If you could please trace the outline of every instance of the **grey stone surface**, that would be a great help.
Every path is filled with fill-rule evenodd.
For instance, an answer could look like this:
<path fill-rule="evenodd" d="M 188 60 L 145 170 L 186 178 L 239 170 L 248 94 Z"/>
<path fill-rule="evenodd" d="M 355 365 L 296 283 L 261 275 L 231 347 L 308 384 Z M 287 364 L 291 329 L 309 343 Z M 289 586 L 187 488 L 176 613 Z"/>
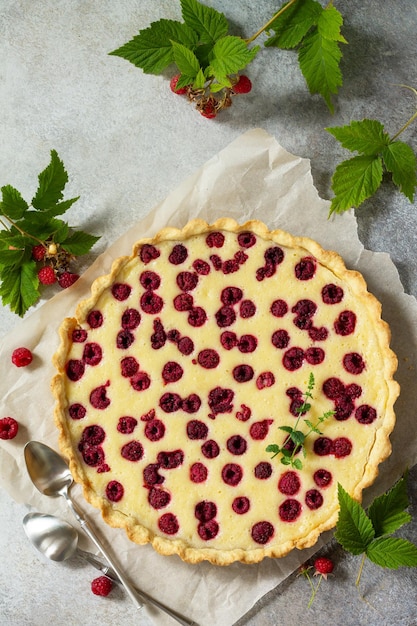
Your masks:
<path fill-rule="evenodd" d="M 179 2 L 144 0 L 69 0 L 0 0 L 0 80 L 0 185 L 12 184 L 30 199 L 36 186 L 36 174 L 48 163 L 50 149 L 56 148 L 69 172 L 68 196 L 82 196 L 70 212 L 71 223 L 103 237 L 85 265 L 148 211 L 182 180 L 248 128 L 261 127 L 273 135 L 286 150 L 310 159 L 314 181 L 322 197 L 330 199 L 330 180 L 336 164 L 348 155 L 323 128 L 365 117 L 379 119 L 393 135 L 416 109 L 416 97 L 398 84 L 417 86 L 417 3 L 413 0 L 338 0 L 335 4 L 345 17 L 344 35 L 350 44 L 343 49 L 344 84 L 337 99 L 335 114 L 331 116 L 320 98 L 309 96 L 293 53 L 263 49 L 248 70 L 255 88 L 212 122 L 201 117 L 186 102 L 171 95 L 166 77 L 148 76 L 121 59 L 106 54 L 161 17 L 180 18 Z M 46 623 L 92 626 L 97 623 L 147 626 L 153 623 L 147 613 L 136 616 L 121 591 L 105 600 L 84 593 L 92 572 L 80 562 L 54 564 L 41 559 L 28 544 L 20 526 L 25 509 L 0 490 L 0 623 L 9 626 L 37 626 Z M 305 579 L 294 575 L 260 601 L 252 611 L 238 622 L 239 626 L 297 625 L 305 621 L 315 626 L 342 625 L 417 626 L 417 570 L 387 571 L 367 563 L 361 580 L 362 600 L 355 586 L 359 558 L 347 556 L 332 542 L 325 550 L 336 562 L 335 575 L 324 583 L 311 609 L 306 609 L 310 591 Z M 359 237 L 367 249 L 389 252 L 399 272 L 406 292 L 417 297 L 417 208 L 387 182 L 357 213 Z M 226 13 L 236 33 L 249 36 L 272 15 L 280 4 L 272 0 L 228 2 L 212 0 L 210 5 Z M 410 481 L 413 521 L 401 530 L 399 535 L 417 542 L 417 473 L 414 467 Z M 13 330 L 19 320 L 6 309 L 0 307 L 0 337 Z M 417 151 L 417 124 L 412 125 L 402 137 Z"/>

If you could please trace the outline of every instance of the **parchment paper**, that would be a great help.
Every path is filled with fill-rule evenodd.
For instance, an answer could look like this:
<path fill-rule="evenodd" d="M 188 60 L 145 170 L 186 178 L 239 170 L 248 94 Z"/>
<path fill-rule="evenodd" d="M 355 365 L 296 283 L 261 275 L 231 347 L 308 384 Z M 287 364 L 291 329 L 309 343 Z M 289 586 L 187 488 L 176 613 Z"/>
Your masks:
<path fill-rule="evenodd" d="M 58 450 L 56 430 L 53 421 L 53 401 L 49 386 L 54 373 L 50 358 L 58 346 L 57 330 L 62 318 L 73 313 L 78 300 L 87 296 L 94 278 L 109 271 L 113 258 L 130 253 L 135 240 L 153 234 L 166 225 L 181 227 L 192 218 L 199 217 L 210 222 L 221 216 L 230 216 L 241 222 L 254 218 L 262 220 L 271 228 L 279 228 L 316 239 L 323 247 L 339 251 L 348 267 L 362 271 L 370 289 L 383 303 L 383 316 L 392 328 L 392 346 L 400 361 L 396 377 L 403 390 L 396 405 L 397 425 L 392 436 L 393 454 L 382 466 L 377 482 L 366 492 L 365 501 L 391 486 L 404 470 L 417 462 L 417 431 L 415 427 L 417 399 L 415 379 L 417 355 L 417 301 L 404 293 L 397 271 L 387 254 L 366 252 L 358 239 L 356 221 L 352 211 L 328 220 L 329 203 L 320 198 L 313 184 L 309 161 L 287 153 L 273 137 L 260 129 L 254 129 L 239 137 L 181 184 L 160 204 L 107 249 L 85 273 L 72 288 L 61 292 L 35 311 L 5 337 L 0 348 L 0 416 L 14 416 L 20 423 L 19 435 L 12 441 L 0 441 L 0 483 L 16 501 L 26 503 L 29 508 L 58 515 L 75 524 L 62 498 L 52 499 L 38 493 L 27 476 L 23 454 L 24 444 L 31 439 L 40 440 Z M 313 549 L 294 552 L 284 559 L 267 559 L 262 563 L 250 566 L 237 563 L 223 568 L 204 563 L 192 566 L 184 563 L 177 557 L 161 557 L 150 546 L 137 546 L 129 541 L 122 530 L 108 528 L 96 510 L 84 501 L 79 486 L 74 486 L 72 494 L 134 583 L 178 611 L 195 620 L 200 626 L 231 625 L 249 610 L 257 600 L 281 582 L 330 538 L 332 533 L 325 534 Z M 22 345 L 33 350 L 34 359 L 30 367 L 18 369 L 11 365 L 10 356 L 14 348 Z M 173 621 L 160 612 L 147 607 L 148 614 L 157 626 L 171 625 Z M 85 538 L 82 547 L 90 548 Z"/>

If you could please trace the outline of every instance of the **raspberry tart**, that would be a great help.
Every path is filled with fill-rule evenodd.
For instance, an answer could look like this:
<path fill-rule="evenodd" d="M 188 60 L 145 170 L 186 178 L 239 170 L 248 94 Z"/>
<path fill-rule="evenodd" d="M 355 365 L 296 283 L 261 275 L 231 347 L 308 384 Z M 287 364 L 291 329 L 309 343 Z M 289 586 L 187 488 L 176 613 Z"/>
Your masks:
<path fill-rule="evenodd" d="M 176 554 L 191 564 L 206 560 L 222 566 L 237 561 L 254 564 L 266 557 L 282 557 L 292 549 L 312 546 L 323 531 L 334 527 L 338 516 L 337 483 L 360 501 L 363 489 L 376 479 L 379 464 L 391 453 L 389 436 L 395 424 L 394 403 L 400 390 L 393 378 L 398 361 L 389 346 L 390 330 L 381 317 L 381 304 L 368 292 L 362 275 L 347 269 L 337 253 L 323 250 L 315 241 L 272 230 L 257 220 L 241 225 L 226 217 L 211 225 L 196 219 L 181 230 L 167 227 L 153 238 L 137 242 L 131 255 L 115 260 L 110 274 L 94 281 L 91 297 L 79 304 L 74 318 L 66 319 L 60 328 L 61 344 L 53 360 L 58 371 L 52 384 L 56 402 L 55 420 L 60 432 L 60 447 L 89 502 L 100 509 L 108 525 L 125 528 L 130 539 L 139 544 L 151 543 L 160 554 Z M 286 464 L 266 450 L 270 444 L 289 448 L 288 428 L 295 427 L 307 434 L 306 417 L 314 426 L 320 416 L 331 415 L 306 438 L 302 451 L 296 450 L 300 463 Z M 299 415 L 311 377 L 315 378 L 308 415 Z"/>

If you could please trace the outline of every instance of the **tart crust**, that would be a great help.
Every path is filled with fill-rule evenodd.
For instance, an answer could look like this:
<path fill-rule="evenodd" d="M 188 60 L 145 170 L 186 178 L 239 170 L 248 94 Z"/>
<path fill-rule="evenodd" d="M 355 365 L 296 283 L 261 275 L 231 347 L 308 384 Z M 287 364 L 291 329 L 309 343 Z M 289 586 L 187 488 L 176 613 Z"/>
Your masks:
<path fill-rule="evenodd" d="M 313 546 L 321 533 L 334 527 L 338 519 L 337 482 L 341 483 L 352 497 L 360 501 L 363 489 L 374 482 L 380 465 L 392 452 L 389 437 L 395 425 L 394 404 L 400 389 L 394 378 L 398 360 L 390 348 L 390 329 L 381 317 L 381 304 L 368 291 L 362 274 L 348 269 L 337 252 L 324 250 L 317 242 L 279 230 L 269 231 L 265 224 L 254 220 L 241 225 L 229 218 L 223 218 L 210 225 L 201 220 L 192 220 L 183 229 L 165 228 L 152 237 L 137 241 L 131 255 L 114 260 L 110 273 L 93 281 L 90 297 L 79 304 L 74 317 L 65 319 L 60 328 L 60 346 L 53 359 L 57 372 L 51 383 L 56 402 L 54 417 L 59 431 L 59 444 L 76 481 L 82 485 L 86 500 L 99 509 L 108 525 L 125 529 L 129 538 L 137 544 L 149 543 L 162 555 L 176 554 L 191 564 L 206 560 L 218 566 L 235 562 L 256 563 L 267 557 L 283 557 L 293 549 Z M 178 335 L 165 333 L 165 345 L 159 350 L 137 338 L 130 348 L 109 348 L 98 365 L 82 358 L 85 342 L 74 341 L 74 331 L 87 331 L 89 344 L 100 344 L 112 335 L 111 324 L 120 325 L 120 315 L 128 306 L 138 308 L 142 321 L 132 333 L 139 338 L 145 325 L 160 319 L 167 328 L 170 319 L 187 318 L 187 311 L 178 312 L 171 302 L 180 291 L 209 307 L 206 321 L 195 327 L 185 326 L 195 343 L 192 354 L 178 354 Z M 201 407 L 188 414 L 184 408 L 167 413 L 155 403 L 156 412 L 150 413 L 144 391 L 128 390 L 128 378 L 118 375 L 122 405 L 109 419 L 107 408 L 90 409 L 87 392 L 100 380 L 102 398 L 111 397 L 112 411 L 118 402 L 114 378 L 126 353 L 136 358 L 142 371 L 157 371 L 152 362 L 167 351 L 161 362 L 181 363 L 183 371 L 180 381 L 167 381 L 151 373 L 151 388 L 180 395 L 193 389 L 202 397 Z M 336 414 L 321 425 L 322 435 L 313 433 L 307 440 L 302 470 L 294 470 L 264 451 L 268 444 L 283 443 L 282 425 L 293 426 L 298 416 L 290 404 L 304 394 L 311 371 L 315 379 L 311 409 L 305 418 L 313 421 L 324 412 L 346 404 L 352 409 L 348 417 L 336 420 Z M 167 448 L 182 450 L 181 471 L 157 463 L 153 449 L 164 450 L 166 436 L 155 442 L 144 436 L 144 428 L 151 419 L 158 419 L 158 427 L 176 430 Z M 151 292 L 161 294 L 164 308 L 157 313 L 143 311 L 138 305 L 137 289 L 138 277 L 144 270 L 156 273 L 163 283 Z M 245 299 L 255 305 L 256 313 L 240 314 L 233 323 L 214 320 L 224 285 L 238 287 L 244 295 L 230 306 L 235 312 Z M 302 365 L 290 372 L 281 365 L 285 348 L 261 341 L 264 333 L 268 336 L 276 329 L 288 332 L 291 345 L 302 346 Z M 82 439 L 85 427 L 99 425 L 105 432 L 102 463 L 86 464 Z M 277 247 L 284 252 L 284 261 L 274 261 L 276 269 L 249 281 L 250 272 L 260 260 L 252 260 L 258 241 L 262 251 Z M 235 402 L 210 414 L 205 400 L 213 382 L 214 371 L 218 386 L 235 392 Z M 222 350 L 217 337 L 226 331 L 239 337 L 244 332 L 259 341 L 252 354 L 240 345 Z M 351 443 L 352 452 L 317 454 L 314 448 L 319 437 Z M 339 335 L 333 328 L 346 308 L 354 311 L 358 320 L 354 332 Z M 242 468 L 244 477 L 239 485 L 224 484 L 219 474 L 226 461 Z M 312 280 L 289 275 L 285 265 L 310 260 L 315 268 Z M 128 406 L 137 423 L 132 434 L 116 432 L 115 415 L 123 414 Z M 330 284 L 343 288 L 344 301 L 323 304 L 319 299 L 322 287 Z M 197 274 L 198 286 L 171 289 L 173 271 Z M 197 346 L 220 353 L 220 365 L 203 368 L 198 364 Z M 238 361 L 252 364 L 253 380 L 232 380 L 230 371 Z M 342 378 L 343 402 L 323 392 L 325 380 Z M 340 342 L 342 353 L 361 355 L 359 369 L 344 370 L 337 347 Z M 187 437 L 184 426 L 193 420 L 206 422 L 210 434 Z M 122 459 L 123 471 L 116 456 L 124 442 L 136 441 L 136 459 Z M 137 279 L 126 301 L 111 296 L 113 285 L 131 283 L 134 274 Z M 201 455 L 202 444 L 212 437 L 219 440 L 220 454 L 214 459 Z M 180 244 L 190 253 L 186 261 L 175 264 L 167 261 L 168 252 Z M 109 480 L 123 485 L 125 494 L 118 502 L 106 497 Z M 282 518 L 281 504 L 297 500 L 300 509 L 294 519 Z M 169 493 L 169 504 L 146 505 L 151 491 Z M 221 232 L 226 238 L 225 246 L 206 248 L 207 235 Z M 94 310 L 104 310 L 105 324 L 97 329 L 90 326 L 89 315 Z M 282 316 L 271 316 L 271 302 L 279 299 L 288 303 L 288 311 Z M 242 253 L 236 263 L 224 266 L 228 242 Z M 192 264 L 198 257 L 197 251 L 204 253 L 210 274 L 199 273 Z M 253 233 L 257 243 L 252 247 L 235 246 L 238 235 Z M 330 484 L 317 486 L 312 477 L 320 468 L 331 474 Z M 317 302 L 317 312 L 293 313 L 301 301 Z M 250 511 L 234 513 L 232 503 L 248 495 Z M 162 251 L 159 258 L 141 260 L 141 253 L 146 245 Z M 72 404 L 88 405 L 87 416 L 68 417 Z M 208 469 L 208 479 L 190 478 L 193 464 Z M 83 375 L 67 374 L 70 360 L 83 362 Z M 253 478 L 254 468 L 259 461 L 272 475 Z M 206 276 L 220 284 L 213 296 L 204 286 Z M 250 436 L 253 422 L 263 424 L 262 438 Z M 179 529 L 161 526 L 159 521 L 166 513 L 165 521 L 179 520 Z M 321 325 L 329 330 L 328 339 L 307 329 Z M 358 409 L 364 406 L 376 410 L 371 419 L 367 410 L 361 424 Z M 144 478 L 144 467 L 158 466 L 152 480 Z M 259 378 L 260 361 L 253 357 L 260 353 L 265 372 L 274 376 Z M 130 474 L 136 496 L 127 496 L 131 486 L 123 483 Z M 280 486 L 281 477 L 289 471 L 297 475 L 287 478 L 286 488 Z M 249 405 L 250 417 L 242 417 L 242 407 Z M 326 354 L 323 363 L 314 362 L 322 350 Z M 229 442 L 234 436 L 235 451 L 230 454 Z M 200 503 L 211 503 L 211 515 Z M 244 454 L 236 448 L 244 439 Z"/>

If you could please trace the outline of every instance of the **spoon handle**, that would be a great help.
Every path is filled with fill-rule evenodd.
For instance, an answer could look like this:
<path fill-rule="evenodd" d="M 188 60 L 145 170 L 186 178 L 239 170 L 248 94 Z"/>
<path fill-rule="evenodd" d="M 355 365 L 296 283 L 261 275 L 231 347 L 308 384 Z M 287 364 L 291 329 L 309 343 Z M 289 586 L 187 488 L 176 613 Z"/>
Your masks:
<path fill-rule="evenodd" d="M 172 617 L 178 622 L 184 626 L 198 626 L 195 622 L 180 615 L 140 589 L 136 590 L 143 600 L 157 607 Z M 104 564 L 92 554 L 78 548 L 77 553 L 86 561 L 100 571 L 106 576 L 110 578 L 117 583 L 120 583 L 119 579 L 111 567 L 107 566 Z"/>
<path fill-rule="evenodd" d="M 64 496 L 70 509 L 83 530 L 101 552 L 114 571 L 123 586 L 136 607 L 138 609 L 142 608 L 143 604 L 137 591 L 128 580 L 109 554 L 100 541 L 85 518 L 81 514 L 68 494 L 65 493 Z"/>

